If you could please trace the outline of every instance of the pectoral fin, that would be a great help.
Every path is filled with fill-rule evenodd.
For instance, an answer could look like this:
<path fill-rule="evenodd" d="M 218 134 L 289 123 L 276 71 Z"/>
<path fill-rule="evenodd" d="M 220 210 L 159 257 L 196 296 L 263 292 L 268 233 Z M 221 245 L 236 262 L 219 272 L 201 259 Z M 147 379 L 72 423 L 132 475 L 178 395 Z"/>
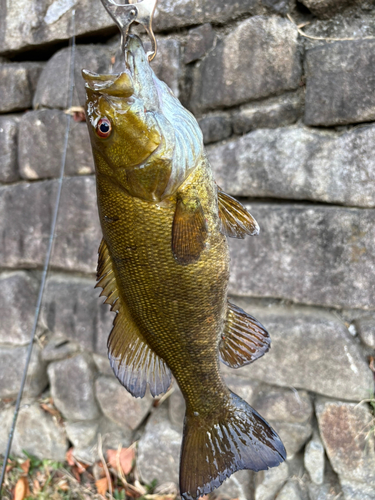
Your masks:
<path fill-rule="evenodd" d="M 221 233 L 227 236 L 235 238 L 244 239 L 247 234 L 251 236 L 259 234 L 259 225 L 249 212 L 245 208 L 242 204 L 232 197 L 224 192 L 218 186 L 218 197 L 219 215 L 221 222 Z"/>
<path fill-rule="evenodd" d="M 150 391 L 154 397 L 166 392 L 171 384 L 171 373 L 165 362 L 149 347 L 132 317 L 126 303 L 121 299 L 118 289 L 110 255 L 106 244 L 103 238 L 99 250 L 99 254 L 97 278 L 98 282 L 96 286 L 103 288 L 101 295 L 107 296 L 105 303 L 112 305 L 111 309 L 117 312 L 108 341 L 108 354 L 111 366 L 117 378 L 128 391 L 135 397 L 144 397 L 148 383 Z"/>
<path fill-rule="evenodd" d="M 270 336 L 264 327 L 257 320 L 235 305 L 228 302 L 227 316 L 223 333 L 219 346 L 219 352 L 221 361 L 228 366 L 232 368 L 238 368 L 254 361 L 265 354 L 270 349 Z"/>
<path fill-rule="evenodd" d="M 205 217 L 199 198 L 192 198 L 185 200 L 180 196 L 177 201 L 172 230 L 172 250 L 174 257 L 179 264 L 186 265 L 196 262 L 199 258 L 205 246 L 208 231 Z"/>

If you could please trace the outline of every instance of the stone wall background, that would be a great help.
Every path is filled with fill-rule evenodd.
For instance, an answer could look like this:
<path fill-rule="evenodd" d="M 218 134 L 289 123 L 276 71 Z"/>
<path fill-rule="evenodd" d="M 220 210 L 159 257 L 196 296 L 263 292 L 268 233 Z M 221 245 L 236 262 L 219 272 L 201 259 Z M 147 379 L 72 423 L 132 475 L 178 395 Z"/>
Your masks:
<path fill-rule="evenodd" d="M 230 292 L 235 302 L 259 319 L 272 334 L 272 351 L 254 364 L 236 371 L 222 368 L 230 388 L 254 406 L 278 430 L 288 449 L 288 462 L 265 473 L 238 472 L 221 489 L 222 497 L 252 500 L 294 500 L 375 499 L 374 395 L 375 297 L 375 3 L 370 0 L 196 0 L 159 0 L 155 24 L 160 50 L 153 67 L 199 120 L 217 182 L 223 189 L 244 201 L 261 226 L 260 236 L 242 241 L 231 240 Z M 13 444 L 13 454 L 21 454 L 23 449 L 39 457 L 63 460 L 70 445 L 79 459 L 91 462 L 97 458 L 97 435 L 102 434 L 105 449 L 138 441 L 138 464 L 143 481 L 177 482 L 184 404 L 178 389 L 156 409 L 150 396 L 136 401 L 119 385 L 112 374 L 106 356 L 106 339 L 114 318 L 93 288 L 99 234 L 92 160 L 85 123 L 75 122 L 71 130 L 56 241 L 24 399 Z M 71 9 L 75 5 L 77 42 L 75 106 L 83 103 L 84 93 L 80 72 L 81 67 L 100 72 L 110 71 L 118 44 L 117 31 L 98 0 L 16 0 L 0 4 L 0 232 L 1 236 L 0 311 L 0 451 L 4 451 L 24 362 L 48 239 L 63 148 L 67 101 Z M 40 406 L 49 396 L 65 420 L 62 426 Z"/>

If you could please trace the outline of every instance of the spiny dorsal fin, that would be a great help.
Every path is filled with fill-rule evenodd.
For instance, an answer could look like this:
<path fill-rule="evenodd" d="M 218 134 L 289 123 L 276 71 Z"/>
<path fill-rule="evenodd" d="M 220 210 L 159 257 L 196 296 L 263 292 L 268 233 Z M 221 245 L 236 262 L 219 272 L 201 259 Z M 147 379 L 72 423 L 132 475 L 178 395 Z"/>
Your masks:
<path fill-rule="evenodd" d="M 228 302 L 227 316 L 221 340 L 219 346 L 219 352 L 221 361 L 228 366 L 232 368 L 238 368 L 254 361 L 265 354 L 270 349 L 270 336 L 264 327 L 257 320 L 235 305 Z"/>
<path fill-rule="evenodd" d="M 185 200 L 180 197 L 177 198 L 176 209 L 173 223 L 172 234 L 172 250 L 175 260 L 182 265 L 187 265 L 196 262 L 199 258 L 205 246 L 208 231 L 205 217 L 199 198 L 192 198 Z"/>
<path fill-rule="evenodd" d="M 150 391 L 154 397 L 166 392 L 171 385 L 171 372 L 163 360 L 151 350 L 135 323 L 125 302 L 120 298 L 115 276 L 112 265 L 112 261 L 106 244 L 103 238 L 99 250 L 99 254 L 96 287 L 103 288 L 101 295 L 107 296 L 105 303 L 111 304 L 111 309 L 117 312 L 108 341 L 108 354 L 111 366 L 116 376 L 125 388 L 135 397 L 144 397 L 148 383 Z"/>
<path fill-rule="evenodd" d="M 243 205 L 234 198 L 222 191 L 220 187 L 218 187 L 218 197 L 219 215 L 221 222 L 221 233 L 227 236 L 235 238 L 244 239 L 247 234 L 251 236 L 259 234 L 259 225 L 249 212 L 243 206 Z"/>

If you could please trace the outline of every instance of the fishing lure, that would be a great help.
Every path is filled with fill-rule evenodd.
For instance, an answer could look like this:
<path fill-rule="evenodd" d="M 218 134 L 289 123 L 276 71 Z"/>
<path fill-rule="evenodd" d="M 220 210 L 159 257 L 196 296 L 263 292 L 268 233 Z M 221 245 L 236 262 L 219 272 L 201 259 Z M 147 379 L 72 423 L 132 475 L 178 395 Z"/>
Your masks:
<path fill-rule="evenodd" d="M 96 169 L 98 205 L 103 237 L 99 250 L 98 283 L 116 315 L 108 343 L 110 363 L 118 379 L 134 397 L 143 397 L 148 386 L 152 395 L 157 396 L 169 390 L 173 373 L 185 398 L 186 408 L 180 467 L 180 489 L 183 500 L 193 500 L 212 491 L 234 472 L 241 469 L 262 470 L 279 465 L 286 457 L 285 448 L 276 433 L 258 413 L 239 397 L 228 389 L 220 374 L 219 360 L 231 367 L 240 367 L 257 359 L 269 349 L 270 339 L 266 330 L 256 319 L 228 301 L 229 255 L 227 236 L 241 238 L 259 232 L 257 223 L 241 204 L 216 186 L 204 149 L 202 134 L 193 115 L 184 108 L 166 85 L 156 77 L 148 62 L 156 55 L 156 42 L 152 30 L 152 17 L 157 0 L 150 0 L 118 6 L 111 0 L 101 0 L 119 26 L 122 34 L 123 71 L 119 74 L 100 75 L 83 70 L 87 94 L 86 114 Z M 153 52 L 146 54 L 140 39 L 128 33 L 132 22 L 143 23 L 153 42 Z"/>

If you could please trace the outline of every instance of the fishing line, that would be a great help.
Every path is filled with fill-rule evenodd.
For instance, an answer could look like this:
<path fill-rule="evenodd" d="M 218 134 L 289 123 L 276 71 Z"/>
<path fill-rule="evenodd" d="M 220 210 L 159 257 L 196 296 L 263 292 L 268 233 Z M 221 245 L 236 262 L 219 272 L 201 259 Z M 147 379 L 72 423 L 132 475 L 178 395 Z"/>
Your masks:
<path fill-rule="evenodd" d="M 15 429 L 27 376 L 30 361 L 37 328 L 46 281 L 55 237 L 55 233 L 59 209 L 65 168 L 67 155 L 68 143 L 72 119 L 71 115 L 67 115 L 67 123 L 66 127 L 63 154 L 62 158 L 55 205 L 53 215 L 46 257 L 43 269 L 42 275 L 31 333 L 28 348 L 25 366 L 20 387 L 17 398 L 11 428 L 8 439 L 2 470 L 0 481 L 0 500 L 3 494 L 2 492 L 6 469 L 14 434 Z M 72 36 L 70 40 L 71 51 L 70 58 L 69 84 L 68 103 L 68 109 L 72 108 L 74 89 L 75 40 L 75 11 L 73 8 L 72 15 Z"/>

